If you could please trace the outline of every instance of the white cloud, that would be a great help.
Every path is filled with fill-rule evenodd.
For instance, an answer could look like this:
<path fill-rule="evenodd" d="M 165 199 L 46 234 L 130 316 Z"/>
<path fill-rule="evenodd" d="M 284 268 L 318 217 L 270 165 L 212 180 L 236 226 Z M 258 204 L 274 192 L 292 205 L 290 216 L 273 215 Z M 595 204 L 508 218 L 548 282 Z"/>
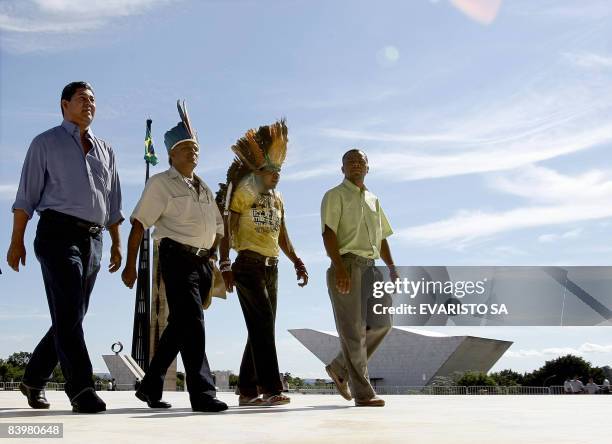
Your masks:
<path fill-rule="evenodd" d="M 553 234 L 555 233 L 547 234 L 543 234 L 538 237 L 538 241 L 541 243 L 551 243 L 559 241 L 559 240 L 572 239 L 578 238 L 582 233 L 584 231 L 580 228 L 575 228 L 577 229 L 570 230 L 560 234 Z"/>
<path fill-rule="evenodd" d="M 398 122 L 399 131 L 377 130 L 360 128 L 324 127 L 319 129 L 319 134 L 325 138 L 340 139 L 346 145 L 366 146 L 372 174 L 393 181 L 406 181 L 510 170 L 523 166 L 587 150 L 612 142 L 612 124 L 610 118 L 612 95 L 607 88 L 602 88 L 600 79 L 591 79 L 580 82 L 560 81 L 552 77 L 539 88 L 529 87 L 505 97 L 487 97 L 486 93 L 454 107 L 450 115 L 441 110 L 433 114 L 421 113 L 432 116 L 410 127 Z M 299 180 L 337 174 L 336 160 L 329 157 L 316 164 L 304 165 L 286 175 L 284 179 Z M 546 79 L 555 74 L 547 72 L 537 74 Z M 409 122 L 415 118 L 408 115 L 405 119 Z M 387 129 L 392 125 L 386 121 Z"/>
<path fill-rule="evenodd" d="M 562 54 L 565 58 L 567 60 L 572 64 L 580 67 L 592 69 L 607 68 L 612 68 L 612 56 L 597 54 L 598 53 L 587 52 L 571 53 L 567 52 Z"/>
<path fill-rule="evenodd" d="M 399 237 L 407 241 L 431 243 L 468 243 L 478 239 L 513 230 L 571 223 L 608 218 L 612 218 L 612 175 L 598 171 L 592 171 L 576 176 L 566 176 L 547 168 L 531 166 L 524 171 L 513 172 L 492 181 L 490 185 L 499 191 L 529 199 L 529 205 L 508 210 L 493 212 L 487 212 L 480 210 L 462 210 L 447 219 L 412 227 L 399 231 Z M 575 232 L 567 236 L 580 234 Z"/>
<path fill-rule="evenodd" d="M 516 358 L 552 356 L 561 356 L 569 354 L 576 355 L 582 355 L 598 353 L 606 353 L 604 354 L 612 353 L 612 344 L 608 345 L 604 345 L 589 343 L 584 343 L 577 348 L 569 347 L 559 347 L 545 348 L 540 350 L 534 349 L 523 349 L 516 351 L 509 351 L 505 353 L 504 357 Z"/>
<path fill-rule="evenodd" d="M 0 28 L 3 46 L 15 52 L 27 52 L 41 50 L 57 49 L 62 46 L 75 45 L 74 39 L 70 35 L 98 30 L 112 24 L 119 18 L 143 14 L 153 8 L 176 0 L 90 0 L 86 1 L 74 0 L 8 0 L 0 3 Z"/>

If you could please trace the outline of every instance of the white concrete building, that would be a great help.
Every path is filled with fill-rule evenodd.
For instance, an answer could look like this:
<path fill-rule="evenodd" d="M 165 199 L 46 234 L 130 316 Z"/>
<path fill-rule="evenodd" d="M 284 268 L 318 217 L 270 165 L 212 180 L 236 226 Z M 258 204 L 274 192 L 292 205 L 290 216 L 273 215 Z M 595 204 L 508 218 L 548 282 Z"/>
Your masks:
<path fill-rule="evenodd" d="M 404 327 L 393 327 L 384 341 L 369 361 L 369 375 L 375 386 L 425 386 L 436 376 L 449 376 L 456 372 L 474 371 L 487 373 L 513 342 L 470 336 L 451 336 L 438 333 Z M 339 338 L 335 332 L 326 332 L 309 329 L 292 329 L 288 331 L 326 365 L 330 363 L 340 350 Z"/>

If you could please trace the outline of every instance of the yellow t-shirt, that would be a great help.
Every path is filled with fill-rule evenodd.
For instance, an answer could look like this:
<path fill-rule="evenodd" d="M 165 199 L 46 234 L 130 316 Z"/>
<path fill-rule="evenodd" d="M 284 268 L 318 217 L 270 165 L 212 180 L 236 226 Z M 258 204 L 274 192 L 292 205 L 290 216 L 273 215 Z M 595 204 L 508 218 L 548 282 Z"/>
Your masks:
<path fill-rule="evenodd" d="M 280 250 L 278 240 L 284 212 L 281 194 L 274 190 L 267 193 L 257 193 L 243 181 L 233 193 L 230 205 L 230 210 L 240 215 L 237 232 L 232 232 L 232 246 L 236 251 L 247 250 L 254 251 L 268 257 L 278 257 Z"/>

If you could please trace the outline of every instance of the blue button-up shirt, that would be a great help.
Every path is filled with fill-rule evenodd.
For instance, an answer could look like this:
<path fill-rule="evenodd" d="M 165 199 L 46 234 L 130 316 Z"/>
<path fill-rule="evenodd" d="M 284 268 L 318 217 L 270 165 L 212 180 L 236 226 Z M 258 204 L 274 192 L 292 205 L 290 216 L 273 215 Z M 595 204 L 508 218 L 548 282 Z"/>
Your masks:
<path fill-rule="evenodd" d="M 50 209 L 108 227 L 122 220 L 120 184 L 113 151 L 109 144 L 97 137 L 89 129 L 85 135 L 91 143 L 91 149 L 85 155 L 81 141 L 79 127 L 71 122 L 64 120 L 61 125 L 53 128 L 35 137 L 30 146 L 25 159 L 15 202 L 11 209 L 23 209 L 31 219 L 34 211 L 39 212 Z"/>

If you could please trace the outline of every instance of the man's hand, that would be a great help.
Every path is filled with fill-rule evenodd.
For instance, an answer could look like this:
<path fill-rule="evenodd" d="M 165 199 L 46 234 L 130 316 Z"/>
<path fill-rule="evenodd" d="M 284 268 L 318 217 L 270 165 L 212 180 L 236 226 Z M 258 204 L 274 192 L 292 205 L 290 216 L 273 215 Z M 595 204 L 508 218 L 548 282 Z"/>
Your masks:
<path fill-rule="evenodd" d="M 137 271 L 135 266 L 132 266 L 126 265 L 121 275 L 122 280 L 125 285 L 129 288 L 133 288 L 133 286 L 137 278 Z"/>
<path fill-rule="evenodd" d="M 336 289 L 342 294 L 349 294 L 351 287 L 351 283 L 350 276 L 346 270 L 346 269 L 343 265 L 339 267 L 335 267 L 335 273 Z"/>
<path fill-rule="evenodd" d="M 7 262 L 10 267 L 15 271 L 19 272 L 19 263 L 21 263 L 24 267 L 26 263 L 26 250 L 23 241 L 19 242 L 11 242 L 7 254 Z"/>
<path fill-rule="evenodd" d="M 223 271 L 222 274 L 225 285 L 226 288 L 229 293 L 233 292 L 234 286 L 234 281 L 233 272 L 231 271 Z"/>
<path fill-rule="evenodd" d="M 305 287 L 308 283 L 308 275 L 307 271 L 304 269 L 296 271 L 297 275 L 297 280 L 300 281 L 300 280 L 302 281 L 297 283 L 301 287 Z"/>
<path fill-rule="evenodd" d="M 308 283 L 308 273 L 306 268 L 302 260 L 301 259 L 296 257 L 294 261 L 294 266 L 296 273 L 299 287 L 305 287 Z"/>
<path fill-rule="evenodd" d="M 110 262 L 108 269 L 111 274 L 119 270 L 122 262 L 122 258 L 121 249 L 119 245 L 113 244 L 110 251 L 111 255 Z"/>
<path fill-rule="evenodd" d="M 399 279 L 399 276 L 397 271 L 395 265 L 391 265 L 389 266 L 388 266 L 390 277 L 390 281 L 394 283 Z"/>

